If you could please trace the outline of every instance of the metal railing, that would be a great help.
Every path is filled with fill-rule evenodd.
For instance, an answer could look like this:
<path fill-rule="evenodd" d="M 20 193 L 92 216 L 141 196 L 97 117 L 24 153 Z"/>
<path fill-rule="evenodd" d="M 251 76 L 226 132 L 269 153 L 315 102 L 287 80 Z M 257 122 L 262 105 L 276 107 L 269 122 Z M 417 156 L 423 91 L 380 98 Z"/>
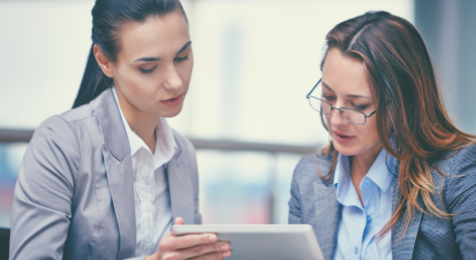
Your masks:
<path fill-rule="evenodd" d="M 8 143 L 25 142 L 29 142 L 33 134 L 34 130 L 16 129 L 0 129 L 0 143 Z"/>
<path fill-rule="evenodd" d="M 217 139 L 212 140 L 208 139 L 192 138 L 188 138 L 193 144 L 197 150 L 211 150 L 234 151 L 250 151 L 274 153 L 282 153 L 299 154 L 304 155 L 313 153 L 319 146 L 317 145 L 307 146 L 295 145 L 249 142 L 221 139 L 223 140 Z M 12 129 L 0 128 L 0 143 L 29 142 L 35 130 L 17 129 Z"/>
<path fill-rule="evenodd" d="M 268 196 L 268 223 L 275 223 L 274 215 L 276 199 L 277 173 L 277 158 L 278 154 L 295 154 L 304 156 L 314 153 L 320 145 L 305 146 L 297 145 L 251 142 L 231 140 L 215 140 L 195 138 L 188 138 L 195 147 L 196 150 L 213 150 L 235 152 L 235 151 L 252 152 L 262 152 L 270 154 L 272 157 L 272 162 L 268 178 L 269 191 Z M 0 143 L 8 143 L 29 142 L 33 136 L 34 130 L 18 129 L 5 129 L 0 128 Z"/>

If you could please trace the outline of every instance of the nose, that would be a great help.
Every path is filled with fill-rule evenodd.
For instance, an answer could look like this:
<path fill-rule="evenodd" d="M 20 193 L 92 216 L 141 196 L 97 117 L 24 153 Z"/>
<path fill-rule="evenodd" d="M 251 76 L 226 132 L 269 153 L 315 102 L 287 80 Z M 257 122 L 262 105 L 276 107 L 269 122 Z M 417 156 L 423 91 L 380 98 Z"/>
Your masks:
<path fill-rule="evenodd" d="M 341 115 L 339 110 L 335 109 L 333 109 L 333 110 L 329 116 L 330 117 L 329 119 L 331 124 L 333 128 L 343 125 L 350 124 L 345 120 L 343 119 L 342 115 Z"/>
<path fill-rule="evenodd" d="M 172 66 L 168 66 L 168 68 L 166 72 L 166 78 L 164 84 L 163 84 L 165 89 L 170 90 L 178 89 L 182 87 L 183 83 L 183 82 L 178 73 L 175 67 L 176 66 L 170 65 Z"/>

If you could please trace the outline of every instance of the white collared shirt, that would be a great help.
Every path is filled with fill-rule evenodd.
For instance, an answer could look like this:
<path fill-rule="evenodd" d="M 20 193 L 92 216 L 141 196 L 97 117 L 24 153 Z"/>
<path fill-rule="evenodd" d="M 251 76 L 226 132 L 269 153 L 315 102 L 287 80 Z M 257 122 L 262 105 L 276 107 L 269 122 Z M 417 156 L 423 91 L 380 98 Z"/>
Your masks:
<path fill-rule="evenodd" d="M 336 194 L 338 202 L 342 205 L 342 214 L 338 229 L 337 245 L 334 257 L 334 260 L 348 259 L 379 259 L 392 260 L 391 229 L 379 241 L 377 236 L 390 219 L 392 215 L 392 208 L 393 186 L 395 179 L 394 173 L 396 169 L 397 160 L 382 149 L 375 161 L 360 184 L 360 188 L 363 204 L 361 202 L 351 179 L 351 171 L 348 157 L 339 153 L 338 155 L 334 179 L 334 184 L 336 188 Z"/>
<path fill-rule="evenodd" d="M 132 166 L 134 183 L 134 194 L 136 225 L 136 257 L 151 255 L 157 252 L 159 241 L 170 232 L 173 221 L 167 175 L 164 169 L 165 164 L 170 161 L 177 149 L 177 145 L 172 132 L 164 117 L 160 119 L 156 127 L 156 145 L 154 155 L 150 150 L 143 140 L 131 129 L 120 108 L 116 88 L 113 86 L 112 90 L 116 101 L 118 105 L 129 142 L 131 151 Z"/>

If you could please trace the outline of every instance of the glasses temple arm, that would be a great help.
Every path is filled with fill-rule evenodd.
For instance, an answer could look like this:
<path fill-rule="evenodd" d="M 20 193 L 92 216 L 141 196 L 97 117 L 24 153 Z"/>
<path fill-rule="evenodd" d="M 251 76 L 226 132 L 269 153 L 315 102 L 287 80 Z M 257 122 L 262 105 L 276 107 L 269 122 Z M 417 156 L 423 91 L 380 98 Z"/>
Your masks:
<path fill-rule="evenodd" d="M 366 117 L 367 118 L 369 118 L 377 112 L 375 111 L 373 112 L 369 115 L 368 116 L 364 114 Z"/>
<path fill-rule="evenodd" d="M 321 82 L 322 78 L 320 79 L 319 80 L 312 89 L 306 96 L 306 98 L 309 98 L 310 95 L 315 89 L 319 84 Z"/>

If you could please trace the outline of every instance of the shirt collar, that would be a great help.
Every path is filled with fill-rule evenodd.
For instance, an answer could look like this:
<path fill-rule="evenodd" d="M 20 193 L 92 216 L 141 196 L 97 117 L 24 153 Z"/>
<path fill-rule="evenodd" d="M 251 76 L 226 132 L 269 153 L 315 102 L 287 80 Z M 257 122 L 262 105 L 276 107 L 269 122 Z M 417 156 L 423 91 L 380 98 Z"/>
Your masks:
<path fill-rule="evenodd" d="M 397 159 L 387 153 L 385 149 L 382 149 L 366 175 L 366 178 L 368 178 L 380 188 L 382 192 L 386 192 L 392 183 L 395 176 L 395 172 Z M 350 197 L 346 195 L 350 192 L 355 191 L 355 187 L 350 187 L 352 184 L 349 157 L 338 153 L 338 154 L 334 176 L 334 186 L 336 187 L 337 199 L 341 204 L 345 205 L 352 202 L 346 200 Z"/>
<path fill-rule="evenodd" d="M 160 117 L 160 119 L 156 127 L 156 143 L 155 152 L 153 156 L 154 160 L 154 169 L 158 168 L 169 161 L 170 161 L 173 156 L 178 149 L 176 142 L 171 129 L 168 124 L 165 118 Z M 131 157 L 135 155 L 139 150 L 139 149 L 143 148 L 150 152 L 151 152 L 149 148 L 145 143 L 130 127 L 120 107 L 116 88 L 113 85 L 112 89 L 115 99 L 119 109 L 124 127 L 125 127 L 131 151 Z"/>
<path fill-rule="evenodd" d="M 156 127 L 156 146 L 154 156 L 154 170 L 171 160 L 175 153 L 178 149 L 176 142 L 171 129 L 168 124 L 165 118 L 161 117 Z"/>
<path fill-rule="evenodd" d="M 336 188 L 336 196 L 338 201 L 343 205 L 352 205 L 357 203 L 356 201 L 352 201 L 353 196 L 348 196 L 349 192 L 356 193 L 355 188 L 351 185 L 353 185 L 350 174 L 351 173 L 350 168 L 349 158 L 341 153 L 338 153 L 337 158 L 336 166 L 334 174 L 334 185 Z"/>
<path fill-rule="evenodd" d="M 384 192 L 389 188 L 395 176 L 395 172 L 397 160 L 392 156 L 387 153 L 385 149 L 382 149 L 375 161 L 369 170 L 366 176 L 371 180 Z"/>

